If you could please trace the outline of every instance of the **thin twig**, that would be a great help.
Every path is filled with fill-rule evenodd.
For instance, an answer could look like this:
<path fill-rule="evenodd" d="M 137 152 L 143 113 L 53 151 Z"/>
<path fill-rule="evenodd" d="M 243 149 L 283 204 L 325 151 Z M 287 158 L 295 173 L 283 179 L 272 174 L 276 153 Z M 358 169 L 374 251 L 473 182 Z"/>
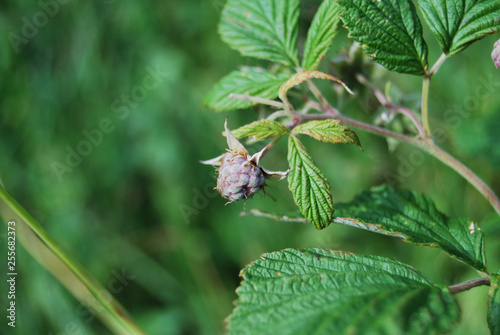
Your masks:
<path fill-rule="evenodd" d="M 260 158 L 264 156 L 281 138 L 282 137 L 278 137 L 276 138 L 265 146 L 264 149 L 259 153 L 261 153 Z"/>
<path fill-rule="evenodd" d="M 428 76 L 429 78 L 436 73 L 437 73 L 438 70 L 447 58 L 447 55 L 443 53 L 432 67 L 428 74 Z"/>
<path fill-rule="evenodd" d="M 227 97 L 234 99 L 247 101 L 259 104 L 263 104 L 268 105 L 275 108 L 283 108 L 284 104 L 280 102 L 273 100 L 266 99 L 252 96 L 233 93 L 232 93 Z"/>
<path fill-rule="evenodd" d="M 317 113 L 311 114 L 305 114 L 295 113 L 296 117 L 299 118 L 300 122 L 315 120 L 321 120 L 332 119 L 336 119 L 337 117 L 335 115 L 323 113 L 321 114 L 315 114 Z"/>
<path fill-rule="evenodd" d="M 269 115 L 266 119 L 266 120 L 273 121 L 281 117 L 289 117 L 290 115 L 290 113 L 283 110 L 279 110 L 281 111 L 277 111 Z"/>
<path fill-rule="evenodd" d="M 405 107 L 393 104 L 387 98 L 375 85 L 369 82 L 367 78 L 360 74 L 359 73 L 356 77 L 360 82 L 370 88 L 373 92 L 378 101 L 389 110 L 394 110 L 402 114 L 411 119 L 411 120 L 417 129 L 421 137 L 424 138 L 426 137 L 426 133 L 424 128 L 421 123 L 413 112 L 409 109 Z"/>
<path fill-rule="evenodd" d="M 450 292 L 454 294 L 462 292 L 478 286 L 488 286 L 492 283 L 490 277 L 481 277 L 458 284 L 450 286 L 449 287 Z"/>
<path fill-rule="evenodd" d="M 488 201 L 497 213 L 500 215 L 500 200 L 489 186 L 471 170 L 457 159 L 439 147 L 429 138 L 419 139 L 398 133 L 379 127 L 352 119 L 341 114 L 334 108 L 330 106 L 326 107 L 314 101 L 307 101 L 314 108 L 322 111 L 326 114 L 297 114 L 296 124 L 306 120 L 335 119 L 339 120 L 348 125 L 359 128 L 378 135 L 390 137 L 416 145 L 447 165 L 457 172 L 479 191 Z"/>
<path fill-rule="evenodd" d="M 343 115 L 323 98 L 321 104 L 311 100 L 306 101 L 313 108 L 323 112 L 326 114 L 302 114 L 290 111 L 293 118 L 287 126 L 288 128 L 292 128 L 304 121 L 308 120 L 337 119 L 348 125 L 356 127 L 378 135 L 390 137 L 415 145 L 423 149 L 453 169 L 462 176 L 484 196 L 500 216 L 500 200 L 490 187 L 480 178 L 465 165 L 435 144 L 431 136 L 431 132 L 428 117 L 428 98 L 430 79 L 430 75 L 423 78 L 422 99 L 422 108 L 423 128 L 426 135 L 421 138 L 417 138 L 408 136 L 352 119 Z M 247 95 L 231 94 L 230 97 L 259 103 L 263 103 L 278 108 L 283 108 L 284 104 L 276 101 L 254 97 L 251 97 Z M 409 116 L 414 114 L 402 107 L 400 111 Z M 442 56 L 436 64 L 441 64 L 447 58 Z M 265 151 L 266 152 L 274 145 L 273 141 Z M 433 68 L 435 72 L 440 66 L 436 65 Z M 383 97 L 379 94 L 377 94 L 379 100 Z M 420 134 L 422 130 L 418 127 Z M 381 102 L 386 98 L 384 97 Z"/>
<path fill-rule="evenodd" d="M 428 112 L 428 100 L 430 81 L 430 77 L 425 77 L 423 78 L 422 91 L 422 114 L 423 126 L 425 130 L 425 133 L 427 137 L 431 137 L 432 135 L 430 127 Z"/>
<path fill-rule="evenodd" d="M 260 211 L 261 210 L 255 209 L 253 209 L 247 212 L 242 212 L 241 211 L 240 216 L 249 216 L 251 215 L 256 216 L 260 216 L 270 218 L 276 220 L 276 221 L 293 222 L 307 223 L 308 222 L 305 218 L 299 217 L 289 216 L 283 215 L 285 216 L 280 216 Z"/>
<path fill-rule="evenodd" d="M 362 129 L 363 129 L 378 135 L 391 137 L 414 144 L 418 143 L 418 140 L 416 138 L 405 135 L 388 130 L 384 128 L 379 127 L 352 119 L 341 114 L 334 108 L 330 106 L 326 107 L 313 101 L 307 102 L 314 108 L 325 112 L 325 114 L 311 114 L 301 115 L 302 120 L 306 115 L 310 115 L 306 118 L 309 120 L 313 120 L 315 116 L 317 120 L 318 119 L 336 119 L 341 121 L 346 124 Z M 329 118 L 326 114 L 329 114 Z"/>
<path fill-rule="evenodd" d="M 329 104 L 317 87 L 309 80 L 306 81 L 308 87 L 319 101 L 325 106 L 329 106 Z"/>

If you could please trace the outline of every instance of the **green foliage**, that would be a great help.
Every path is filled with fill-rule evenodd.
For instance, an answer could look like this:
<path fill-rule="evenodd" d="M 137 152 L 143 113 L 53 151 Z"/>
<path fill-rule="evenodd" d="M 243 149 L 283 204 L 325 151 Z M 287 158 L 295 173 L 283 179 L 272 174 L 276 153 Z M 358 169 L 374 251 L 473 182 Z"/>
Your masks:
<path fill-rule="evenodd" d="M 467 219 L 450 219 L 436 209 L 435 205 L 429 197 L 408 191 L 395 190 L 389 186 L 385 185 L 361 193 L 350 203 L 336 205 L 338 217 L 334 218 L 334 222 L 356 227 L 378 233 L 402 238 L 406 242 L 440 248 L 452 256 L 472 266 L 481 271 L 486 271 L 486 263 L 484 249 L 484 235 L 477 224 Z"/>
<path fill-rule="evenodd" d="M 239 296 L 237 306 L 228 321 L 229 334 L 329 334 L 434 334 L 448 330 L 459 318 L 458 306 L 448 290 L 435 285 L 415 269 L 408 265 L 386 258 L 374 256 L 361 256 L 348 253 L 315 249 L 287 249 L 282 251 L 262 255 L 260 260 L 256 260 L 242 271 L 243 282 L 237 290 Z"/>
<path fill-rule="evenodd" d="M 488 305 L 489 305 L 487 318 L 489 327 L 492 335 L 500 335 L 500 271 L 496 274 L 491 274 L 491 287 L 489 293 L 489 298 Z"/>
<path fill-rule="evenodd" d="M 220 80 L 205 97 L 204 102 L 207 106 L 219 112 L 223 112 L 238 109 L 248 108 L 256 103 L 253 102 L 231 98 L 228 96 L 233 93 L 258 97 L 268 99 L 273 99 L 277 97 L 280 86 L 290 77 L 286 73 L 273 74 L 263 69 L 257 68 L 244 68 L 232 72 Z"/>
<path fill-rule="evenodd" d="M 371 58 L 389 70 L 416 75 L 424 75 L 427 71 L 427 47 L 422 35 L 422 28 L 414 6 L 411 0 L 368 1 L 364 0 L 341 0 L 337 2 L 342 8 L 341 17 L 349 31 L 350 37 L 362 44 L 365 51 Z"/>
<path fill-rule="evenodd" d="M 304 48 L 302 63 L 302 68 L 306 70 L 315 70 L 332 45 L 333 39 L 337 32 L 337 26 L 340 19 L 340 8 L 334 0 L 323 0 L 314 17 L 308 32 Z"/>
<path fill-rule="evenodd" d="M 238 51 L 243 55 L 278 62 L 285 65 L 298 66 L 297 40 L 298 32 L 299 0 L 228 0 L 222 13 L 219 29 L 222 39 L 232 48 Z"/>
<path fill-rule="evenodd" d="M 428 51 L 417 12 L 411 0 L 355 0 L 323 1 L 312 20 L 305 42 L 301 69 L 297 64 L 295 40 L 285 36 L 295 36 L 296 18 L 297 2 L 293 1 L 288 8 L 283 1 L 271 1 L 266 8 L 261 0 L 245 2 L 228 0 L 221 23 L 220 30 L 223 40 L 242 54 L 277 62 L 298 70 L 279 86 L 278 95 L 283 104 L 260 100 L 262 94 L 248 93 L 252 102 L 262 102 L 284 110 L 275 114 L 275 118 L 286 117 L 281 123 L 263 120 L 251 123 L 235 131 L 236 136 L 263 139 L 288 135 L 288 186 L 302 215 L 274 215 L 253 208 L 248 214 L 267 217 L 284 222 L 311 222 L 316 229 L 323 229 L 333 222 L 399 238 L 408 243 L 440 248 L 453 257 L 480 271 L 487 272 L 483 231 L 472 220 L 450 218 L 439 211 L 429 197 L 409 191 L 397 191 L 386 185 L 363 192 L 351 202 L 337 205 L 337 217 L 333 217 L 334 209 L 330 185 L 296 135 L 304 134 L 326 143 L 353 143 L 362 149 L 358 135 L 339 120 L 394 139 L 417 143 L 448 164 L 451 163 L 425 134 L 430 133 L 428 118 Z M 242 271 L 244 281 L 238 290 L 239 298 L 236 308 L 229 319 L 229 334 L 257 333 L 262 334 L 332 334 L 382 333 L 433 334 L 449 330 L 459 317 L 458 307 L 449 290 L 433 284 L 413 268 L 398 262 L 374 256 L 362 256 L 312 249 L 301 251 L 291 249 L 266 255 Z M 340 16 L 351 38 L 359 42 L 368 56 L 389 70 L 414 75 L 425 75 L 422 93 L 422 122 L 406 106 L 398 106 L 365 78 L 357 76 L 357 80 L 370 88 L 386 110 L 386 118 L 393 119 L 392 113 L 400 112 L 401 118 L 419 130 L 419 135 L 412 138 L 401 129 L 388 131 L 344 117 L 340 108 L 333 107 L 310 79 L 334 80 L 353 94 L 342 80 L 330 74 L 315 70 L 330 49 Z M 420 3 L 424 15 L 445 53 L 455 54 L 485 35 L 498 31 L 498 3 L 491 1 L 426 1 Z M 487 319 L 494 334 L 498 321 L 495 307 L 497 292 L 491 291 L 493 304 Z M 302 95 L 303 109 L 298 111 L 300 99 L 288 100 L 288 91 L 297 86 L 302 87 Z M 311 109 L 319 110 L 326 115 L 307 115 Z M 433 68 L 434 74 L 446 57 L 441 57 Z M 229 83 L 225 93 L 238 89 Z M 283 16 L 276 15 L 275 8 L 280 8 Z M 453 163 L 455 170 L 460 171 L 459 163 Z M 462 172 L 469 179 L 470 172 Z M 462 285 L 452 291 L 462 290 Z M 288 21 L 283 17 L 295 17 Z"/>
<path fill-rule="evenodd" d="M 265 120 L 259 120 L 246 125 L 232 131 L 232 133 L 237 139 L 248 137 L 253 137 L 260 140 L 265 139 L 272 137 L 281 137 L 289 134 L 291 131 L 280 123 L 275 121 Z"/>
<path fill-rule="evenodd" d="M 303 123 L 293 129 L 293 134 L 306 134 L 319 141 L 330 143 L 343 143 L 347 144 L 349 143 L 357 145 L 361 150 L 362 148 L 359 139 L 356 133 L 346 126 L 339 124 L 340 121 L 331 119 L 329 120 L 316 120 Z"/>
<path fill-rule="evenodd" d="M 500 31 L 500 2 L 496 0 L 421 0 L 419 3 L 425 18 L 439 43 L 443 52 L 448 55 L 453 55 L 465 49 L 472 43 L 490 34 L 496 33 Z"/>
<path fill-rule="evenodd" d="M 192 334 L 211 335 L 224 333 L 223 320 L 233 309 L 235 270 L 264 252 L 292 246 L 354 249 L 361 254 L 375 252 L 404 260 L 438 283 L 459 283 L 477 274 L 475 270 L 438 256 L 427 248 L 405 248 L 405 253 L 395 254 L 393 243 L 362 230 L 336 225 L 318 232 L 297 212 L 285 183 L 269 181 L 268 195 L 224 207 L 225 201 L 216 195 L 213 170 L 194 161 L 219 155 L 223 149 L 220 132 L 224 117 L 201 108 L 204 94 L 214 88 L 204 104 L 221 112 L 246 108 L 262 101 L 229 99 L 230 92 L 274 100 L 278 95 L 278 88 L 301 68 L 327 71 L 357 89 L 352 99 L 327 83 L 306 78 L 288 93 L 290 113 L 262 106 L 230 117 L 239 126 L 274 113 L 273 119 L 293 130 L 329 106 L 355 121 L 370 122 L 377 107 L 371 89 L 355 80 L 360 72 L 377 88 L 383 87 L 388 76 L 378 68 L 372 77 L 372 62 L 353 48 L 342 30 L 330 46 L 334 17 L 327 14 L 334 6 L 332 1 L 304 0 L 299 3 L 304 12 L 297 31 L 298 1 L 166 1 L 154 3 L 104 1 L 60 4 L 53 7 L 32 0 L 6 1 L 0 23 L 7 37 L 0 47 L 1 89 L 5 96 L 0 102 L 0 180 L 7 190 L 36 217 L 52 236 L 131 312 L 131 316 L 149 335 Z M 431 80 L 432 123 L 437 137 L 498 193 L 497 120 L 500 84 L 490 61 L 492 35 L 444 65 Z M 106 326 L 69 292 L 82 291 L 75 281 L 62 284 L 48 270 L 51 260 L 41 254 L 29 255 L 31 243 L 17 239 L 18 277 L 16 297 L 16 334 L 107 334 Z M 414 153 L 410 145 L 400 145 L 394 154 L 387 152 L 384 142 L 364 130 L 361 134 L 366 155 L 347 145 L 332 151 L 332 146 L 308 140 L 307 149 L 325 175 L 335 178 L 335 199 L 345 201 L 358 191 L 380 183 L 385 170 L 398 171 Z M 490 267 L 499 262 L 498 217 L 490 214 L 487 203 L 445 166 L 428 160 L 400 178 L 397 187 L 424 189 L 446 213 L 474 218 L 486 234 Z M 460 294 L 462 320 L 450 334 L 487 334 L 485 297 L 474 289 L 468 294 Z M 478 10 L 469 11 L 450 47 L 497 29 L 498 23 L 488 15 L 467 19 Z M 401 89 L 403 99 L 390 102 L 403 105 L 419 116 L 421 98 L 414 99 L 422 86 L 418 79 L 389 73 L 391 83 Z M 280 141 L 263 160 L 264 167 L 284 169 L 287 141 Z M 492 285 L 488 323 L 498 334 L 498 291 Z M 266 219 L 246 216 L 236 219 L 241 210 L 265 216 L 264 211 L 290 214 L 276 218 L 286 222 L 275 224 Z M 448 323 L 448 315 L 427 314 L 414 327 L 430 334 L 426 320 Z M 217 25 L 222 19 L 220 32 L 242 55 L 260 58 L 241 59 L 217 38 Z M 488 7 L 498 18 L 497 2 L 476 0 L 474 7 Z M 442 53 L 437 43 L 429 43 L 429 61 Z M 285 333 L 301 315 L 292 316 L 275 334 Z M 383 321 L 399 315 L 380 308 L 378 318 Z M 213 84 L 223 75 L 230 73 L 229 80 L 216 91 Z M 0 292 L 9 292 L 5 271 L 0 277 Z M 268 310 L 271 316 L 290 312 L 280 305 Z M 398 324 L 413 323 L 404 308 Z M 358 322 L 373 305 L 359 306 Z M 112 121 L 109 132 L 101 133 L 100 123 Z M 12 328 L 2 321 L 0 333 L 11 334 Z M 69 166 L 62 172 L 53 171 L 54 162 Z M 245 331 L 255 330 L 261 320 L 255 318 Z M 365 278 L 366 288 L 375 288 L 376 279 Z M 9 39 L 13 32 L 21 37 L 16 47 Z M 327 103 L 312 94 L 316 84 Z M 395 128 L 390 129 L 413 137 L 416 133 Z M 0 248 L 7 255 L 4 230 Z M 70 151 L 87 151 L 78 160 Z M 435 15 L 437 24 L 448 15 Z M 312 303 L 311 313 L 323 310 Z M 399 112 L 396 121 L 409 119 Z M 296 40 L 306 47 L 296 51 Z M 231 73 L 241 64 L 251 66 Z M 317 301 L 329 300 L 327 291 Z M 402 297 L 396 294 L 387 297 L 391 301 Z M 310 11 L 321 4 L 316 16 Z M 2 220 L 11 220 L 8 214 L 2 213 Z M 47 23 L 38 20 L 47 13 Z M 490 276 L 498 284 L 498 274 Z M 343 124 L 357 128 L 343 119 Z M 472 222 L 463 220 L 464 228 Z M 386 108 L 387 116 L 395 111 Z"/>
<path fill-rule="evenodd" d="M 300 141 L 294 136 L 290 136 L 288 144 L 288 159 L 290 170 L 288 177 L 289 188 L 293 195 L 294 200 L 303 215 L 318 229 L 326 228 L 330 223 L 334 211 L 332 197 L 328 181 L 324 175 L 314 162 Z"/>

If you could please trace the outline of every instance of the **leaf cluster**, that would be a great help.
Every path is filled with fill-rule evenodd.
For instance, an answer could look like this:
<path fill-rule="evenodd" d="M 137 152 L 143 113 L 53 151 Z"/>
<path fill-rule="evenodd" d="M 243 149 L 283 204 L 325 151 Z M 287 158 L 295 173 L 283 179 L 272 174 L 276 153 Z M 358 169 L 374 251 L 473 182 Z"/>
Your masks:
<path fill-rule="evenodd" d="M 464 218 L 449 218 L 437 209 L 431 199 L 423 195 L 382 186 L 363 192 L 351 202 L 334 206 L 329 182 L 299 139 L 299 135 L 306 135 L 316 140 L 329 143 L 352 143 L 362 148 L 357 134 L 331 115 L 319 120 L 308 119 L 309 106 L 306 100 L 303 110 L 298 111 L 288 99 L 288 93 L 297 89 L 310 90 L 321 108 L 324 99 L 311 82 L 312 78 L 329 80 L 341 85 L 350 93 L 349 88 L 337 77 L 317 70 L 331 46 L 341 21 L 348 30 L 350 38 L 358 42 L 367 56 L 388 70 L 430 78 L 436 70 L 429 66 L 427 44 L 423 36 L 423 27 L 414 3 L 410 0 L 323 0 L 309 28 L 302 53 L 297 48 L 299 0 L 228 0 L 222 13 L 219 29 L 222 40 L 242 55 L 277 63 L 267 69 L 254 67 L 237 70 L 223 78 L 206 97 L 205 104 L 214 110 L 224 112 L 263 103 L 281 109 L 268 118 L 253 122 L 233 131 L 234 137 L 260 140 L 288 136 L 289 188 L 301 214 L 299 218 L 284 217 L 258 212 L 285 221 L 306 220 L 319 230 L 333 222 L 399 238 L 408 243 L 440 248 L 454 258 L 479 271 L 491 286 L 487 321 L 493 334 L 500 334 L 500 295 L 498 291 L 498 274 L 488 275 L 484 249 L 484 235 L 476 223 Z M 228 321 L 229 334 L 422 334 L 433 334 L 450 330 L 460 317 L 458 306 L 449 288 L 431 281 L 411 266 L 387 258 L 313 249 L 288 249 L 264 255 L 242 271 L 243 282 L 239 288 L 237 306 Z M 439 44 L 445 58 L 458 53 L 485 36 L 500 31 L 500 1 L 493 0 L 419 0 L 419 6 L 423 17 Z M 236 93 L 241 99 L 233 99 Z"/>

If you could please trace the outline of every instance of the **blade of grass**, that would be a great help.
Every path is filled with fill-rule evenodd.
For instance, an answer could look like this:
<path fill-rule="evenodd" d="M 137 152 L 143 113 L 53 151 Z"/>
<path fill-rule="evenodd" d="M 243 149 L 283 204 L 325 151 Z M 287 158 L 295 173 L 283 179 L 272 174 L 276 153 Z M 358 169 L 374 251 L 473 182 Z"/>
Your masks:
<path fill-rule="evenodd" d="M 28 227 L 35 236 L 30 236 L 29 231 L 25 231 L 24 237 L 31 243 L 24 247 L 33 254 L 37 251 L 35 258 L 39 261 L 42 259 L 41 254 L 47 254 L 47 252 L 62 262 L 74 275 L 79 282 L 94 298 L 98 305 L 93 308 L 95 313 L 112 332 L 116 334 L 128 334 L 133 335 L 137 334 L 141 335 L 146 333 L 130 318 L 128 313 L 112 295 L 96 280 L 68 253 L 59 246 L 59 245 L 35 219 L 6 191 L 4 187 L 0 183 L 0 197 L 11 211 Z M 55 270 L 51 263 L 52 268 L 48 270 L 51 271 L 61 283 L 68 287 L 68 279 L 59 278 L 60 272 Z M 76 294 L 75 291 L 70 289 L 77 299 L 82 300 L 82 294 Z M 40 263 L 46 268 L 50 265 L 43 261 Z M 2 216 L 5 216 L 5 211 L 2 209 Z M 80 301 L 85 305 L 89 305 L 82 301 Z"/>

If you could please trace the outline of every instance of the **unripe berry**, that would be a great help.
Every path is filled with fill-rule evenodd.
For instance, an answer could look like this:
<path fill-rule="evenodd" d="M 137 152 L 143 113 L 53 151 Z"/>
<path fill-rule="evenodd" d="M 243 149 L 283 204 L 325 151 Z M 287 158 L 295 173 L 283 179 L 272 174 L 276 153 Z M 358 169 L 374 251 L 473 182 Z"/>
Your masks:
<path fill-rule="evenodd" d="M 225 128 L 229 152 L 207 161 L 202 161 L 202 163 L 220 167 L 218 169 L 219 175 L 217 181 L 217 189 L 220 194 L 231 202 L 243 199 L 249 199 L 260 190 L 264 188 L 266 178 L 277 180 L 282 180 L 287 176 L 288 171 L 282 172 L 278 172 L 269 171 L 259 165 L 260 159 L 269 148 L 266 147 L 251 157 L 246 149 L 234 136 L 227 127 L 227 119 L 226 117 Z"/>
<path fill-rule="evenodd" d="M 219 175 L 217 181 L 217 190 L 223 197 L 228 199 L 232 202 L 238 200 L 251 198 L 256 193 L 265 185 L 265 177 L 262 169 L 252 162 L 247 160 L 247 157 L 236 153 L 226 153 L 219 169 Z"/>
<path fill-rule="evenodd" d="M 492 59 L 496 68 L 500 68 L 500 40 L 497 40 L 494 44 L 493 50 L 492 53 Z"/>

